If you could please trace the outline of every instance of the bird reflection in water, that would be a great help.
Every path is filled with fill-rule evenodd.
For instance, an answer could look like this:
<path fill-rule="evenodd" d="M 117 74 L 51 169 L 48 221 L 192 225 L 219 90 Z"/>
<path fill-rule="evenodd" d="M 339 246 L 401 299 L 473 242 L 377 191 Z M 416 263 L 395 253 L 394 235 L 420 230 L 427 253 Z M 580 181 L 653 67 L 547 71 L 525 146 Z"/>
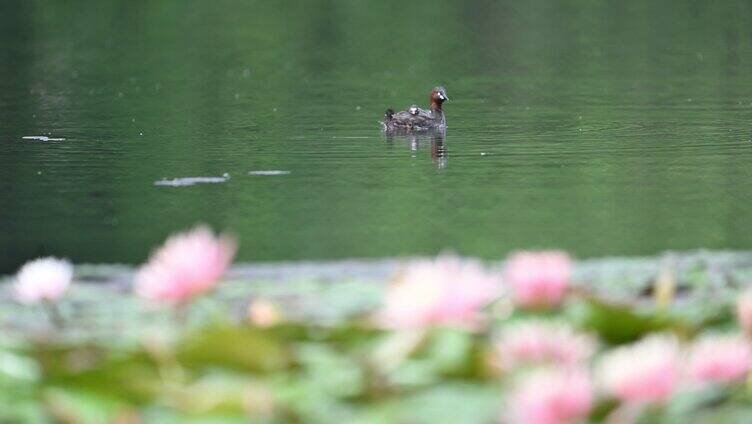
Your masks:
<path fill-rule="evenodd" d="M 444 169 L 447 165 L 447 152 L 445 140 L 446 136 L 446 129 L 435 129 L 435 130 L 416 132 L 397 132 L 393 131 L 385 133 L 387 143 L 391 145 L 395 143 L 407 142 L 414 157 L 416 156 L 421 147 L 430 143 L 432 161 L 438 169 Z"/>

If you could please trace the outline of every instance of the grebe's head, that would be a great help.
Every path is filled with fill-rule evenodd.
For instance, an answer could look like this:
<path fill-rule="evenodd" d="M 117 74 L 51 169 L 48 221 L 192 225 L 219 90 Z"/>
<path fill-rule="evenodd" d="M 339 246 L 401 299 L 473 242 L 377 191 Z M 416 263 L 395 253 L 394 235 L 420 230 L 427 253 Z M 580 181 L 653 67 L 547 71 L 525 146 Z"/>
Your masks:
<path fill-rule="evenodd" d="M 448 96 L 446 95 L 446 91 L 444 87 L 440 86 L 438 86 L 433 89 L 431 93 L 431 99 L 432 103 L 436 103 L 440 105 L 445 101 L 449 100 Z"/>
<path fill-rule="evenodd" d="M 408 108 L 408 112 L 412 115 L 418 115 L 419 111 L 419 109 L 417 105 L 413 105 Z"/>

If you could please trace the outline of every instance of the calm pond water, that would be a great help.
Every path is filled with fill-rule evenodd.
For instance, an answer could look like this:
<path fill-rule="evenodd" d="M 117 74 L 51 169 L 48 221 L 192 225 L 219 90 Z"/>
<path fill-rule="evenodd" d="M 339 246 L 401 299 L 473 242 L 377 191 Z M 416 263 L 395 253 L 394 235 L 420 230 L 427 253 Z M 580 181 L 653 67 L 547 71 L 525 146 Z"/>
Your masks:
<path fill-rule="evenodd" d="M 653 254 L 665 249 L 752 249 L 749 215 L 752 210 L 752 5 L 746 1 L 474 2 L 431 0 L 268 2 L 86 2 L 7 1 L 0 3 L 0 272 L 12 272 L 22 261 L 43 253 L 65 256 L 79 262 L 140 262 L 167 234 L 202 221 L 235 233 L 241 241 L 240 260 L 285 260 L 432 254 L 449 247 L 463 254 L 497 258 L 512 249 L 562 247 L 580 256 Z M 440 159 L 428 140 L 385 139 L 378 124 L 385 108 L 427 103 L 428 91 L 437 83 L 446 86 L 451 101 L 445 105 L 448 127 Z M 162 179 L 224 176 L 229 180 L 188 186 L 154 185 Z M 29 135 L 66 139 L 62 141 L 23 139 Z"/>

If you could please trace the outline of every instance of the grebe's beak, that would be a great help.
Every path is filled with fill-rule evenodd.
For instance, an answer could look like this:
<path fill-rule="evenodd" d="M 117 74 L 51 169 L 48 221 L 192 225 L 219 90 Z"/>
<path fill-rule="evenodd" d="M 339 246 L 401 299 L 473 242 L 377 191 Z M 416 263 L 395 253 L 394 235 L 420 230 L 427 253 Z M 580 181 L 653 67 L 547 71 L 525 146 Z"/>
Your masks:
<path fill-rule="evenodd" d="M 443 101 L 445 101 L 449 100 L 448 96 L 441 92 L 439 92 L 438 95 L 439 99 Z"/>

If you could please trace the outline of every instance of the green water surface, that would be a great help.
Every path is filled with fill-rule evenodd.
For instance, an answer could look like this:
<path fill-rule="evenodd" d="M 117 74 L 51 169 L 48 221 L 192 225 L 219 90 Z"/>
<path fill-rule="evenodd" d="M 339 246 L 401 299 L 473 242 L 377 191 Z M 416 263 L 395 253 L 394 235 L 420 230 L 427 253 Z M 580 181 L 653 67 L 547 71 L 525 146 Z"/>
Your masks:
<path fill-rule="evenodd" d="M 288 260 L 432 254 L 448 248 L 464 254 L 497 259 L 512 249 L 560 247 L 580 256 L 652 254 L 667 249 L 752 249 L 752 75 L 752 4 L 746 1 L 362 1 L 18 1 L 0 2 L 0 273 L 13 272 L 20 263 L 39 254 L 55 254 L 80 262 L 139 262 L 169 233 L 202 222 L 235 233 L 241 243 L 239 260 Z M 446 157 L 432 158 L 431 140 L 385 139 L 378 124 L 385 108 L 425 104 L 430 88 L 439 83 L 448 89 Z M 216 177 L 229 174 L 227 182 L 178 187 L 153 185 L 163 178 Z M 44 142 L 21 138 L 42 135 L 66 140 Z M 252 171 L 288 171 L 281 175 L 248 175 Z"/>

